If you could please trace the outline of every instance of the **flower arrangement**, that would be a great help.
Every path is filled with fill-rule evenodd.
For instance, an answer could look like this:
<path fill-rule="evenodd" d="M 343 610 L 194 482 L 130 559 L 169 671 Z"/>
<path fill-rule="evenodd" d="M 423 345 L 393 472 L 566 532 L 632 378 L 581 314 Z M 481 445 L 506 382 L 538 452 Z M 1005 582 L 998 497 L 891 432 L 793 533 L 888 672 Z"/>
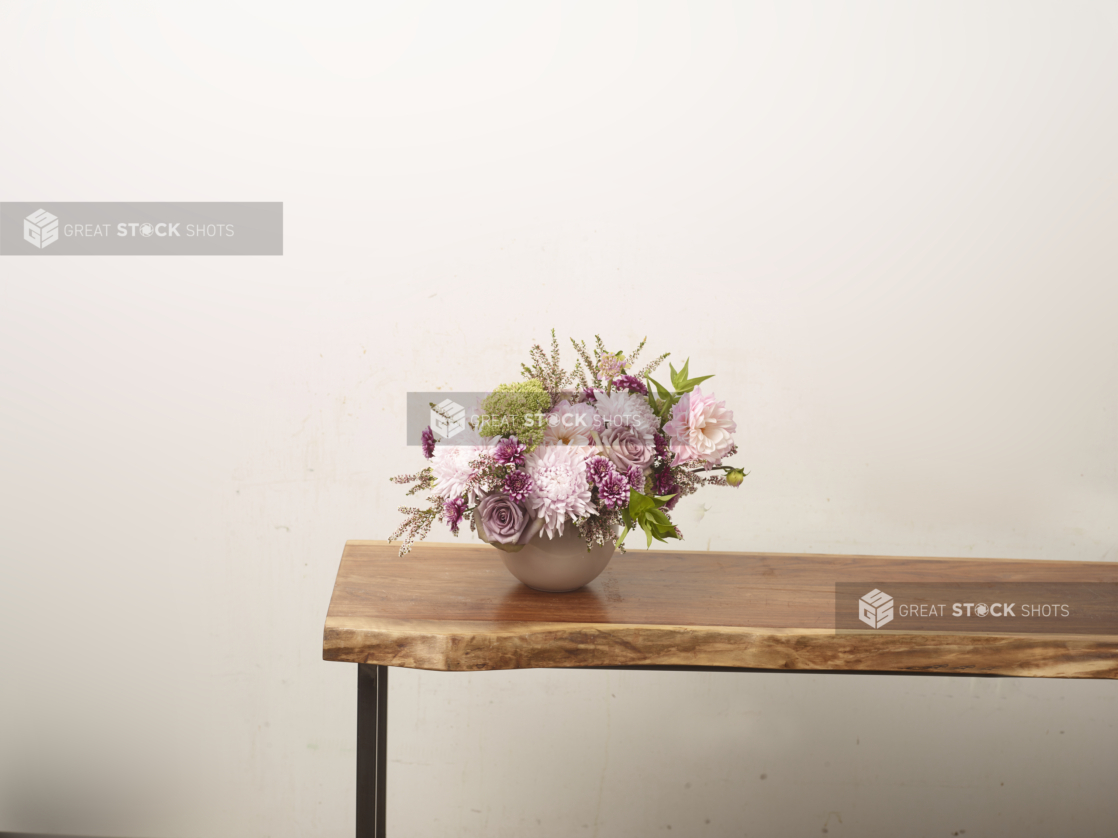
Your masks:
<path fill-rule="evenodd" d="M 405 519 L 389 540 L 402 540 L 400 555 L 407 554 L 415 540 L 425 538 L 435 520 L 445 524 L 455 536 L 464 520 L 486 541 L 503 550 L 518 551 L 538 534 L 554 538 L 573 526 L 589 548 L 616 540 L 619 549 L 630 531 L 640 527 L 648 542 L 684 537 L 669 515 L 679 500 L 705 485 L 740 486 L 747 473 L 722 461 L 738 452 L 732 437 L 737 428 L 730 408 L 697 386 L 712 376 L 690 377 L 688 360 L 677 370 L 670 363 L 670 388 L 651 377 L 668 356 L 667 352 L 634 372 L 644 341 L 628 356 L 608 351 L 598 336 L 593 353 L 584 342 L 571 341 L 578 356 L 573 372 L 562 370 L 558 343 L 553 329 L 550 356 L 537 344 L 530 352 L 532 365 L 522 364 L 524 381 L 500 386 L 481 400 L 476 415 L 451 444 L 428 427 L 422 434 L 423 453 L 430 464 L 418 472 L 390 478 L 395 484 L 413 484 L 407 494 L 431 490 L 428 508 L 400 507 Z"/>

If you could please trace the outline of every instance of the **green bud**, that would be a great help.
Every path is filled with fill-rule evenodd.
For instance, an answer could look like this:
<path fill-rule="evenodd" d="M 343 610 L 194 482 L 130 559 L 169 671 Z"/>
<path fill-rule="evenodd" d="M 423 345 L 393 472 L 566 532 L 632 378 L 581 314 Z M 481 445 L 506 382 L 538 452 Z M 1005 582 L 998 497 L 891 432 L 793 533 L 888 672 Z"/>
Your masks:
<path fill-rule="evenodd" d="M 729 470 L 726 476 L 727 484 L 733 487 L 737 487 L 741 485 L 745 478 L 746 474 L 743 470 L 736 468 Z"/>

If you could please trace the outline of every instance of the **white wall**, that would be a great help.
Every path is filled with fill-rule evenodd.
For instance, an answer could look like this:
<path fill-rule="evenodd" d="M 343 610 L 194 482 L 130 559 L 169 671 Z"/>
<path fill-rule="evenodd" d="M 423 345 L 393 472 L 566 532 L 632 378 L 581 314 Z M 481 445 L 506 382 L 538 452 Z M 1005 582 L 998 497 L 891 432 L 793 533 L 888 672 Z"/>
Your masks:
<path fill-rule="evenodd" d="M 415 467 L 417 454 L 401 443 L 406 390 L 477 389 L 515 378 L 527 348 L 551 329 L 627 347 L 647 333 L 651 349 L 688 357 L 734 407 L 749 478 L 739 492 L 709 491 L 680 505 L 692 549 L 1118 560 L 1118 250 L 1117 11 L 1112 3 L 543 4 L 7 4 L 0 5 L 0 200 L 284 200 L 286 243 L 283 258 L 0 258 L 0 522 L 0 829 L 127 836 L 345 836 L 353 830 L 355 669 L 320 660 L 320 631 L 343 541 L 387 536 L 403 494 L 386 477 Z M 1113 835 L 1118 821 L 1115 683 L 784 675 L 540 672 L 458 675 L 397 670 L 392 676 L 389 829 L 405 836 Z"/>

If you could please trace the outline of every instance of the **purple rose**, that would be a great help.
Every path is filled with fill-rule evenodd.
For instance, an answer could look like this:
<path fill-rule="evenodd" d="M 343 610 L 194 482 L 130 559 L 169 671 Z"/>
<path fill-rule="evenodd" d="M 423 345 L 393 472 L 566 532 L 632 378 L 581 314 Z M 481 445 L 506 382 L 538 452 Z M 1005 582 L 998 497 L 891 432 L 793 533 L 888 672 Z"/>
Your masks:
<path fill-rule="evenodd" d="M 494 492 L 482 498 L 477 507 L 478 519 L 485 540 L 502 544 L 516 544 L 523 532 L 529 517 L 523 506 L 502 493 Z"/>
<path fill-rule="evenodd" d="M 627 473 L 632 466 L 638 466 L 642 469 L 652 462 L 654 449 L 646 443 L 644 434 L 628 425 L 616 424 L 602 432 L 601 439 L 605 454 L 622 473 Z"/>

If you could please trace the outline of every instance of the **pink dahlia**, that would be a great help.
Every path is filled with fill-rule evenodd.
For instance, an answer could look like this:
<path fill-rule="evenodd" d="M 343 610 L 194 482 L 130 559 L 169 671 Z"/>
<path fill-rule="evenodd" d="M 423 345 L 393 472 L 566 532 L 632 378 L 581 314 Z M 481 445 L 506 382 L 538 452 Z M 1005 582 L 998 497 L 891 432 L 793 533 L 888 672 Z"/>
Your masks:
<path fill-rule="evenodd" d="M 533 514 L 544 522 L 544 528 L 550 538 L 563 534 L 564 522 L 575 520 L 596 512 L 591 496 L 591 487 L 587 478 L 587 454 L 594 449 L 562 445 L 540 445 L 526 457 L 525 469 L 532 480 L 532 487 L 525 504 Z"/>
<path fill-rule="evenodd" d="M 697 386 L 692 392 L 685 395 L 673 407 L 671 420 L 663 427 L 670 440 L 670 446 L 675 455 L 675 463 L 681 463 L 697 460 L 717 464 L 733 445 L 732 434 L 736 429 L 732 411 L 727 409 L 724 401 L 716 401 L 714 395 L 704 396 Z"/>

